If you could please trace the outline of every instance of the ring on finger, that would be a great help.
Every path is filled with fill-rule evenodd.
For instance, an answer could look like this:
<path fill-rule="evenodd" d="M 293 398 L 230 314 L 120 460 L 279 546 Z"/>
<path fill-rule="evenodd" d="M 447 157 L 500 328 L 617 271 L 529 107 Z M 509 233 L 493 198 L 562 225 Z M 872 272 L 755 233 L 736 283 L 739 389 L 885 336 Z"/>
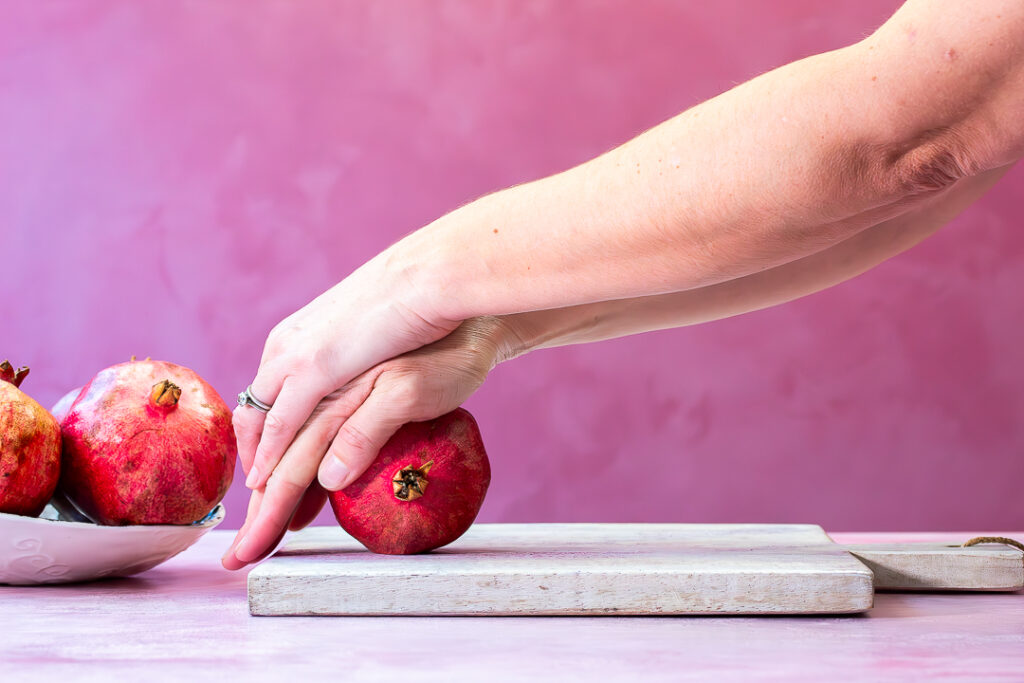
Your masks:
<path fill-rule="evenodd" d="M 266 403 L 255 397 L 252 393 L 252 385 L 250 384 L 246 389 L 246 390 L 238 394 L 238 405 L 255 408 L 261 412 L 266 413 L 270 411 L 273 405 Z"/>

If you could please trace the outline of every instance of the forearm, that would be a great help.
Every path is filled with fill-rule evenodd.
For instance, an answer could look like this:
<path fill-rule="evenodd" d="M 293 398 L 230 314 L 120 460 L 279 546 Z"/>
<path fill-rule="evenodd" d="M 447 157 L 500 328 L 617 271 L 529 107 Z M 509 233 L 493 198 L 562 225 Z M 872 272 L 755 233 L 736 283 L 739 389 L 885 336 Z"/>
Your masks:
<path fill-rule="evenodd" d="M 596 159 L 564 173 L 483 198 L 456 211 L 404 240 L 399 249 L 411 262 L 427 311 L 450 321 L 483 314 L 501 314 L 685 290 L 748 275 L 807 256 L 853 236 L 865 228 L 901 214 L 970 175 L 1007 161 L 1018 151 L 1001 138 L 1005 122 L 992 111 L 1006 108 L 1006 82 L 1021 78 L 1009 65 L 1017 54 L 984 60 L 976 46 L 962 47 L 957 59 L 944 61 L 950 34 L 960 35 L 944 23 L 922 30 L 915 47 L 905 47 L 897 18 L 865 42 L 779 68 L 700 105 Z"/>
<path fill-rule="evenodd" d="M 648 331 L 698 324 L 769 307 L 819 291 L 856 276 L 927 238 L 986 192 L 1010 167 L 1003 167 L 979 175 L 960 184 L 950 192 L 900 216 L 864 230 L 851 238 L 818 253 L 769 270 L 714 285 L 675 293 L 617 300 L 503 316 L 492 331 L 501 338 L 502 361 L 539 348 L 590 342 Z"/>

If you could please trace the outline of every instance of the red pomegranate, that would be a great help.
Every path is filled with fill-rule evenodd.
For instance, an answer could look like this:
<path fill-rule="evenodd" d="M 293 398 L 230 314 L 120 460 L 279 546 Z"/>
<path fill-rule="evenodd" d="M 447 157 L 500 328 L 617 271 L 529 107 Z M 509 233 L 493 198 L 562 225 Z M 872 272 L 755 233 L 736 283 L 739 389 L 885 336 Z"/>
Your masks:
<path fill-rule="evenodd" d="M 460 537 L 472 524 L 483 502 L 490 480 L 490 467 L 478 426 L 470 413 L 461 408 L 433 420 L 406 424 L 387 442 L 374 462 L 359 478 L 344 489 L 330 494 L 331 507 L 341 527 L 373 552 L 385 554 L 412 554 L 428 551 L 448 544 Z"/>
<path fill-rule="evenodd" d="M 231 411 L 215 390 L 192 370 L 169 362 L 145 360 L 119 364 L 101 371 L 82 389 L 62 422 L 64 455 L 60 489 L 82 512 L 98 523 L 110 525 L 145 524 L 188 524 L 204 517 L 224 496 L 232 480 L 237 449 L 231 423 Z"/>
<path fill-rule="evenodd" d="M 79 387 L 70 391 L 63 396 L 51 407 L 50 412 L 58 422 L 62 422 L 70 410 L 75 400 L 80 393 L 83 387 Z"/>
<path fill-rule="evenodd" d="M 58 421 L 38 403 L 18 388 L 28 372 L 28 368 L 14 369 L 7 360 L 0 364 L 0 512 L 30 516 L 39 516 L 54 491 L 60 475 L 61 435 Z"/>

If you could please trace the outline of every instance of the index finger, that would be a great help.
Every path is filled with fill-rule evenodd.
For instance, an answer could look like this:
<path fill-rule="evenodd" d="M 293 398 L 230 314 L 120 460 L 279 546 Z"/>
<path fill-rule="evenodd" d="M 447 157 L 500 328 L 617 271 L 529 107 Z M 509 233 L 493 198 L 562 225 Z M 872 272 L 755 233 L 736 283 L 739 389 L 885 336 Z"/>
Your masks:
<path fill-rule="evenodd" d="M 234 557 L 243 564 L 253 561 L 276 544 L 289 524 L 307 490 L 316 477 L 318 468 L 330 442 L 336 433 L 339 421 L 335 415 L 320 414 L 321 421 L 311 423 L 301 431 L 267 482 L 258 508 L 247 523 L 251 527 L 234 549 Z"/>
<path fill-rule="evenodd" d="M 234 410 L 233 423 L 238 449 L 238 456 L 248 476 L 254 463 L 257 448 L 261 440 L 266 419 L 266 413 L 250 405 L 242 405 L 240 397 L 240 405 Z M 265 357 L 258 368 L 257 375 L 246 389 L 250 396 L 270 406 L 277 400 L 287 376 L 283 366 L 268 362 Z"/>
<path fill-rule="evenodd" d="M 304 485 L 288 480 L 276 470 L 265 488 L 262 502 L 250 529 L 234 549 L 233 555 L 240 563 L 247 564 L 253 562 L 262 554 L 273 547 L 283 535 L 300 501 L 313 477 Z"/>
<path fill-rule="evenodd" d="M 251 469 L 246 480 L 246 486 L 253 488 L 262 488 L 302 427 L 311 416 L 319 403 L 332 389 L 308 376 L 292 376 L 285 379 L 280 392 L 270 411 L 265 415 L 261 435 L 255 451 Z"/>
<path fill-rule="evenodd" d="M 228 549 L 223 555 L 221 560 L 223 567 L 231 571 L 240 569 L 247 564 L 240 561 L 234 556 L 235 547 L 244 539 L 257 515 L 263 496 L 263 490 L 258 490 L 251 493 L 246 514 L 246 518 L 242 526 L 238 531 Z"/>

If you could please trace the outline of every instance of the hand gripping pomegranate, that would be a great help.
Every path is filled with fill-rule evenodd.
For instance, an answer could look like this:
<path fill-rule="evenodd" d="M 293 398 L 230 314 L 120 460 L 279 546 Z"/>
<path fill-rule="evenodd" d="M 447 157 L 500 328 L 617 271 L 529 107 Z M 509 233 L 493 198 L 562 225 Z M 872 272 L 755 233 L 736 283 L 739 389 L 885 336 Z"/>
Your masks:
<path fill-rule="evenodd" d="M 29 368 L 14 369 L 7 360 L 0 364 L 0 512 L 37 517 L 54 492 L 60 474 L 61 434 L 57 420 L 38 403 L 18 388 L 27 373 Z"/>
<path fill-rule="evenodd" d="M 387 442 L 374 462 L 358 479 L 344 489 L 330 494 L 332 508 L 341 527 L 373 552 L 385 554 L 412 554 L 428 551 L 451 543 L 468 530 L 480 509 L 490 481 L 490 467 L 478 427 L 471 414 L 461 408 L 433 420 L 406 424 Z"/>
<path fill-rule="evenodd" d="M 62 422 L 64 455 L 60 489 L 85 514 L 98 523 L 113 525 L 144 524 L 187 524 L 202 518 L 223 498 L 231 482 L 237 450 L 228 406 L 211 386 L 190 369 L 168 362 L 145 360 L 119 364 L 101 371 L 80 392 Z"/>

